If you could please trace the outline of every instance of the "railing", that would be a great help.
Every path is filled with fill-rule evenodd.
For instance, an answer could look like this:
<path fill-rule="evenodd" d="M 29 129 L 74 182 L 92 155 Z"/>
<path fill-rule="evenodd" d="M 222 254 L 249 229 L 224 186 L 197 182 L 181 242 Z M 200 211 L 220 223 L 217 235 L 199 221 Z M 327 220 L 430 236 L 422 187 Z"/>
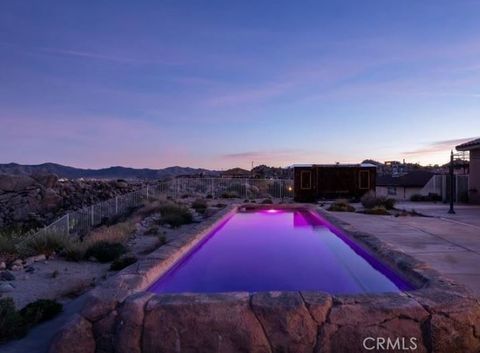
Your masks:
<path fill-rule="evenodd" d="M 279 198 L 283 199 L 293 197 L 293 180 L 287 180 L 216 178 L 180 178 L 169 181 L 147 186 L 139 190 L 124 194 L 116 197 L 66 214 L 54 222 L 36 232 L 33 236 L 53 232 L 63 234 L 67 236 L 73 235 L 80 236 L 86 235 L 91 229 L 114 217 L 126 214 L 133 208 L 143 205 L 147 200 L 160 197 L 165 197 L 176 199 L 191 197 L 234 198 L 250 199 L 267 198 Z"/>

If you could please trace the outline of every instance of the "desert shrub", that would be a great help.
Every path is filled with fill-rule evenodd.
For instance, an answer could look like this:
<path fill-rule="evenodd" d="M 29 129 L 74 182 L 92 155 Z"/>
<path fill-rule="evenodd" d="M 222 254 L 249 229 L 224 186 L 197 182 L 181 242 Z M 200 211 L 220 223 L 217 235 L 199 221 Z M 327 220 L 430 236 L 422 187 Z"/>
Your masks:
<path fill-rule="evenodd" d="M 146 235 L 154 235 L 158 233 L 159 229 L 160 228 L 156 225 L 153 225 L 149 227 L 144 233 Z"/>
<path fill-rule="evenodd" d="M 268 198 L 263 200 L 262 199 L 261 204 L 273 204 L 273 203 L 272 199 Z"/>
<path fill-rule="evenodd" d="M 103 263 L 113 261 L 118 258 L 125 253 L 126 253 L 126 249 L 124 245 L 120 243 L 112 243 L 105 241 L 101 241 L 95 243 L 89 247 L 86 251 L 85 256 L 87 259 L 92 257 Z"/>
<path fill-rule="evenodd" d="M 49 256 L 56 252 L 61 252 L 67 245 L 71 240 L 69 237 L 64 234 L 56 232 L 50 231 L 46 231 L 39 234 L 35 236 L 28 237 L 17 246 L 19 254 L 22 256 L 31 256 L 41 254 L 46 254 L 44 255 Z"/>
<path fill-rule="evenodd" d="M 435 193 L 430 193 L 427 195 L 415 194 L 411 196 L 410 201 L 417 202 L 433 202 L 442 201 L 442 197 L 439 195 Z"/>
<path fill-rule="evenodd" d="M 370 209 L 365 209 L 363 212 L 363 213 L 371 215 L 390 215 L 390 214 L 384 206 L 376 206 Z"/>
<path fill-rule="evenodd" d="M 167 240 L 165 236 L 164 235 L 160 235 L 158 238 L 158 246 L 162 246 L 166 244 L 167 242 Z"/>
<path fill-rule="evenodd" d="M 160 224 L 169 224 L 175 228 L 185 224 L 193 223 L 193 216 L 191 212 L 186 207 L 171 203 L 163 205 L 160 209 L 161 218 L 160 220 Z"/>
<path fill-rule="evenodd" d="M 349 204 L 348 200 L 344 200 L 343 199 L 339 200 L 336 200 L 333 204 L 332 203 L 328 209 L 329 211 L 340 212 L 355 212 L 355 208 Z"/>
<path fill-rule="evenodd" d="M 221 194 L 221 198 L 227 199 L 238 198 L 239 196 L 238 192 L 234 191 L 226 191 Z"/>
<path fill-rule="evenodd" d="M 197 211 L 199 213 L 204 213 L 208 207 L 208 205 L 206 201 L 202 199 L 196 199 L 191 205 L 191 207 Z"/>
<path fill-rule="evenodd" d="M 393 209 L 395 205 L 396 201 L 395 199 L 391 198 L 383 197 L 385 196 L 376 197 L 375 193 L 371 192 L 369 192 L 362 196 L 361 201 L 362 205 L 367 209 L 372 209 L 379 206 L 382 206 L 387 209 Z"/>
<path fill-rule="evenodd" d="M 0 298 L 0 342 L 4 342 L 9 340 L 23 337 L 28 331 L 28 329 L 36 324 L 50 319 L 54 317 L 63 310 L 63 306 L 55 301 L 42 299 L 27 305 L 26 307 L 19 311 L 16 310 L 15 305 L 12 298 Z"/>
<path fill-rule="evenodd" d="M 92 244 L 98 242 L 104 241 L 112 243 L 122 243 L 126 241 L 135 230 L 135 220 L 131 220 L 110 226 L 106 226 L 98 228 L 91 232 L 85 239 L 88 244 Z"/>
<path fill-rule="evenodd" d="M 19 311 L 20 314 L 27 324 L 31 326 L 31 325 L 52 319 L 61 312 L 62 312 L 63 308 L 62 304 L 52 300 L 45 299 L 41 299 L 29 304 Z"/>
<path fill-rule="evenodd" d="M 67 245 L 60 254 L 67 260 L 77 262 L 83 260 L 85 257 L 85 255 L 88 245 L 86 242 L 75 241 L 77 242 L 72 242 Z"/>
<path fill-rule="evenodd" d="M 24 321 L 18 311 L 16 311 L 15 305 L 12 298 L 7 297 L 0 299 L 0 342 L 4 342 L 8 340 L 21 337 L 25 335 L 27 331 L 27 328 Z"/>
<path fill-rule="evenodd" d="M 8 235 L 4 235 L 0 234 L 0 257 L 8 257 L 6 256 L 17 254 L 17 250 L 16 246 L 18 242 L 18 239 L 12 236 Z"/>
<path fill-rule="evenodd" d="M 206 197 L 206 199 L 212 199 L 213 197 L 211 194 L 207 194 Z"/>
<path fill-rule="evenodd" d="M 224 208 L 228 205 L 221 203 L 217 203 L 215 206 L 215 207 L 220 208 Z"/>
<path fill-rule="evenodd" d="M 110 268 L 111 271 L 119 271 L 137 262 L 137 258 L 133 256 L 125 256 L 114 260 L 111 265 Z"/>

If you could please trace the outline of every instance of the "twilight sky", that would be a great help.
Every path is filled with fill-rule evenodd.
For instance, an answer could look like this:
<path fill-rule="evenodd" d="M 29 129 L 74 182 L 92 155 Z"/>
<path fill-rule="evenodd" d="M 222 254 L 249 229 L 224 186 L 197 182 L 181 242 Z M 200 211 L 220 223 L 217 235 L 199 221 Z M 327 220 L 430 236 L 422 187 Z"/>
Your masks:
<path fill-rule="evenodd" d="M 174 165 L 211 168 L 250 167 L 251 163 L 279 166 L 310 162 L 358 162 L 367 158 L 382 160 L 403 159 L 427 164 L 447 162 L 449 149 L 466 139 L 480 136 L 480 1 L 440 0 L 231 1 L 199 0 L 142 1 L 100 0 L 65 1 L 1 0 L 0 5 L 0 163 L 14 162 L 31 164 L 53 162 L 80 167 L 105 167 L 116 165 L 159 168 Z"/>

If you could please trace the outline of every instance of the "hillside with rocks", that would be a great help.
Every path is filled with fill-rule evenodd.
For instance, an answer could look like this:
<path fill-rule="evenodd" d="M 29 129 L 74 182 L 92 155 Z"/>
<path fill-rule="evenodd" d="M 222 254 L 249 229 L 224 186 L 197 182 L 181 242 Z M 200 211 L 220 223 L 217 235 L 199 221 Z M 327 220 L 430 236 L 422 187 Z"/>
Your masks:
<path fill-rule="evenodd" d="M 76 168 L 53 163 L 47 163 L 36 165 L 23 165 L 15 163 L 10 163 L 6 164 L 0 164 L 0 174 L 21 175 L 30 175 L 39 173 L 48 174 L 54 174 L 61 178 L 77 179 L 81 178 L 110 179 L 151 180 L 166 179 L 182 175 L 191 175 L 218 176 L 218 172 L 205 169 L 175 166 L 162 169 L 149 169 L 145 168 L 141 169 L 131 168 L 118 166 L 99 169 L 88 169 Z"/>
<path fill-rule="evenodd" d="M 57 175 L 45 173 L 37 173 L 30 175 L 18 175 L 0 174 L 0 229 L 5 230 L 14 229 L 22 231 L 43 226 L 53 221 L 67 211 L 77 209 L 112 198 L 118 195 L 133 191 L 142 186 L 140 182 L 135 183 L 118 180 L 71 180 L 59 179 Z"/>

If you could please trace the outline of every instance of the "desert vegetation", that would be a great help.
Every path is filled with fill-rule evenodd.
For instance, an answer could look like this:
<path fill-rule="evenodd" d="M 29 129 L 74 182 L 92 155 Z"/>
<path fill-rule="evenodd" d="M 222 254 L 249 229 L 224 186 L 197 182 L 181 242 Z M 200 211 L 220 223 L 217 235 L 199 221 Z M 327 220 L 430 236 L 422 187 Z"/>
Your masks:
<path fill-rule="evenodd" d="M 393 210 L 395 206 L 396 200 L 392 198 L 388 198 L 383 196 L 379 196 L 377 197 L 374 192 L 369 192 L 362 196 L 360 201 L 365 209 L 372 209 L 382 207 L 386 209 L 387 210 Z"/>
<path fill-rule="evenodd" d="M 0 343 L 13 339 L 17 339 L 23 337 L 31 327 L 41 322 L 49 320 L 56 316 L 63 310 L 63 306 L 55 301 L 42 299 L 29 304 L 20 310 L 17 310 L 13 301 L 11 298 L 0 298 Z"/>
<path fill-rule="evenodd" d="M 344 199 L 341 199 L 337 200 L 329 206 L 328 210 L 330 211 L 337 212 L 355 212 L 355 207 L 354 207 L 350 204 L 348 200 Z"/>

